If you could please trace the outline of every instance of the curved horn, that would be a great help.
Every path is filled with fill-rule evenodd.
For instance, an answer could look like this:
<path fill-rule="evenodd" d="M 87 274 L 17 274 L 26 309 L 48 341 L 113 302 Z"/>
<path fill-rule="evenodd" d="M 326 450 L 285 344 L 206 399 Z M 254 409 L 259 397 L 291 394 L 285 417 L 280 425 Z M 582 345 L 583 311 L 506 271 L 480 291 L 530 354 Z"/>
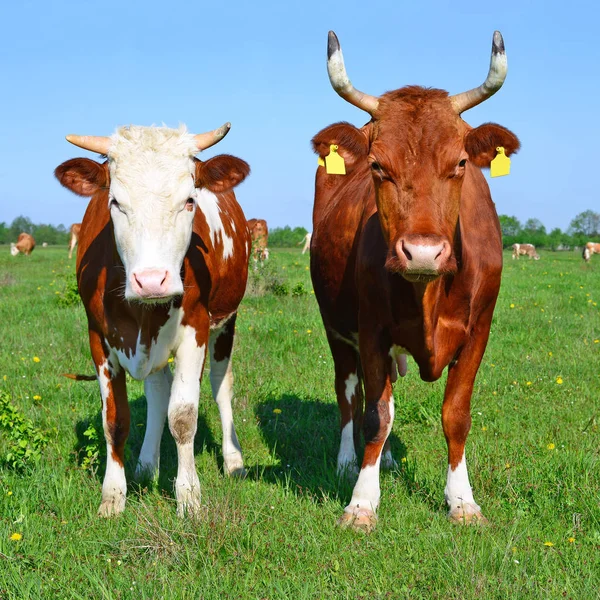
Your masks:
<path fill-rule="evenodd" d="M 377 97 L 362 93 L 353 86 L 347 75 L 340 43 L 336 35 L 333 31 L 329 31 L 328 38 L 328 55 L 327 66 L 329 78 L 332 86 L 337 93 L 348 102 L 372 115 L 377 111 L 379 101 Z"/>
<path fill-rule="evenodd" d="M 457 114 L 460 114 L 486 100 L 498 91 L 502 86 L 505 80 L 507 72 L 507 60 L 503 38 L 499 31 L 494 31 L 493 40 L 489 72 L 485 81 L 482 85 L 469 91 L 464 92 L 451 96 L 450 99 Z"/>
<path fill-rule="evenodd" d="M 204 150 L 214 145 L 223 139 L 229 131 L 231 127 L 231 123 L 228 122 L 215 130 L 193 136 L 199 151 Z"/>
<path fill-rule="evenodd" d="M 107 155 L 110 144 L 110 138 L 101 136 L 81 136 L 71 134 L 66 136 L 67 141 L 81 148 L 104 155 Z"/>

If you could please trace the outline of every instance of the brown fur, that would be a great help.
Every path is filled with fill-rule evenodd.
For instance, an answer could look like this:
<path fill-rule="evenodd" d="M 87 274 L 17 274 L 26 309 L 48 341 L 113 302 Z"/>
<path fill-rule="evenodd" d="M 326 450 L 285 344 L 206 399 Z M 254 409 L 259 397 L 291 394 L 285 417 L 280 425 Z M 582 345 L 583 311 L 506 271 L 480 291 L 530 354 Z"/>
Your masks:
<path fill-rule="evenodd" d="M 249 229 L 252 242 L 252 254 L 255 260 L 263 260 L 267 258 L 266 250 L 268 246 L 268 228 L 266 220 L 262 219 L 253 219 L 248 220 L 247 224 Z"/>
<path fill-rule="evenodd" d="M 34 249 L 36 245 L 35 241 L 32 235 L 23 232 L 19 234 L 15 247 L 19 250 L 19 252 L 28 256 L 29 256 Z"/>

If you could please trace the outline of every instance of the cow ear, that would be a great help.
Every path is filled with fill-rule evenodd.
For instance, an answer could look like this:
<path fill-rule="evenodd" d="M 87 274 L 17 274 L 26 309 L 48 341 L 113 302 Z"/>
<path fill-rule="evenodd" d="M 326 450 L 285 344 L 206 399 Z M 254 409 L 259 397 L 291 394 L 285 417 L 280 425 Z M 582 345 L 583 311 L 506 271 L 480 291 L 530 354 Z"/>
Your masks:
<path fill-rule="evenodd" d="M 469 130 L 465 136 L 464 144 L 470 160 L 475 165 L 481 168 L 489 168 L 491 162 L 497 155 L 496 147 L 504 147 L 507 156 L 517 152 L 520 147 L 520 142 L 516 135 L 509 130 L 497 124 L 491 123 L 486 123 L 476 128 Z"/>
<path fill-rule="evenodd" d="M 64 162 L 55 169 L 54 173 L 59 182 L 66 188 L 81 196 L 87 197 L 91 196 L 100 189 L 108 187 L 109 180 L 109 176 L 106 162 L 101 164 L 87 158 L 76 158 Z"/>
<path fill-rule="evenodd" d="M 236 157 L 229 155 L 219 155 L 210 159 L 205 162 L 195 159 L 196 170 L 195 185 L 199 188 L 205 188 L 216 193 L 221 193 L 230 190 L 240 184 L 250 174 L 250 166 L 244 161 Z"/>
<path fill-rule="evenodd" d="M 341 122 L 332 125 L 324 129 L 314 136 L 312 143 L 314 151 L 323 160 L 330 152 L 330 147 L 333 143 L 338 146 L 338 152 L 343 158 L 347 168 L 351 167 L 367 158 L 369 150 L 368 142 L 368 138 L 365 132 L 346 122 Z"/>

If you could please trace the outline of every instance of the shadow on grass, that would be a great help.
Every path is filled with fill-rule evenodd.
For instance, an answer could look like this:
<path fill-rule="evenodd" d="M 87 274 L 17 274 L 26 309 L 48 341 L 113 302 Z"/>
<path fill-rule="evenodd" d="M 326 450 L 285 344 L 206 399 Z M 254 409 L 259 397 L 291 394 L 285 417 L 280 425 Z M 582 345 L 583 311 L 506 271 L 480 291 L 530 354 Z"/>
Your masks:
<path fill-rule="evenodd" d="M 299 496 L 309 496 L 318 501 L 327 498 L 332 498 L 344 504 L 350 500 L 355 482 L 355 477 L 338 479 L 336 468 L 340 440 L 339 425 L 339 411 L 337 405 L 310 399 L 302 399 L 292 394 L 285 394 L 275 397 L 271 397 L 258 405 L 255 410 L 262 436 L 277 466 L 254 466 L 249 469 L 249 477 L 285 487 Z M 417 481 L 414 468 L 406 460 L 407 448 L 393 431 L 390 438 L 392 454 L 398 465 L 392 472 L 391 476 L 402 481 L 409 494 L 417 494 L 427 499 L 434 497 L 422 482 Z M 361 462 L 364 448 L 361 444 L 358 454 Z M 428 503 L 437 510 L 440 506 L 434 501 Z"/>
<path fill-rule="evenodd" d="M 140 484 L 135 481 L 134 474 L 145 433 L 147 404 L 143 395 L 129 402 L 131 417 L 130 433 L 125 448 L 125 471 L 128 487 L 132 491 L 140 490 Z M 83 463 L 90 440 L 84 433 L 92 425 L 98 436 L 97 445 L 100 451 L 98 461 L 92 466 L 96 478 L 101 482 L 104 477 L 106 462 L 106 446 L 104 438 L 101 410 L 92 417 L 79 421 L 75 426 L 77 440 L 73 451 L 79 465 Z M 165 430 L 162 437 L 160 451 L 160 468 L 157 488 L 162 493 L 174 498 L 174 484 L 177 474 L 177 451 L 175 442 L 165 422 Z M 199 414 L 196 433 L 194 441 L 194 455 L 207 451 L 216 454 L 219 464 L 219 469 L 223 468 L 220 443 L 215 442 L 209 425 L 203 415 Z M 153 485 L 149 482 L 142 482 L 142 486 Z"/>

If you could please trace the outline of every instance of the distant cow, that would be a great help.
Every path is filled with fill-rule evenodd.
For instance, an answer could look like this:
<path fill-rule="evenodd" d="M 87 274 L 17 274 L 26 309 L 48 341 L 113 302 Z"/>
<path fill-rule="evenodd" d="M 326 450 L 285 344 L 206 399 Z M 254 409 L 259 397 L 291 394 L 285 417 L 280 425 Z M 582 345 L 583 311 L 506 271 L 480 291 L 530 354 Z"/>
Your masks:
<path fill-rule="evenodd" d="M 248 220 L 248 228 L 249 228 L 252 241 L 252 253 L 255 261 L 262 261 L 268 259 L 269 253 L 267 246 L 268 246 L 268 231 L 267 222 L 263 219 L 253 219 Z"/>
<path fill-rule="evenodd" d="M 311 250 L 311 276 L 334 362 L 336 395 L 341 416 L 341 438 L 338 456 L 338 472 L 353 472 L 357 466 L 357 442 L 362 428 L 366 445 L 353 495 L 341 518 L 339 524 L 368 531 L 375 526 L 380 498 L 379 468 L 395 465 L 388 439 L 394 419 L 393 385 L 408 353 L 416 360 L 423 381 L 437 381 L 448 367 L 442 411 L 442 424 L 449 453 L 445 496 L 451 521 L 466 522 L 484 519 L 469 482 L 464 444 L 471 426 L 470 405 L 475 380 L 487 343 L 502 274 L 502 241 L 499 221 L 483 172 L 502 146 L 508 155 L 517 151 L 520 145 L 514 133 L 492 122 L 473 128 L 460 117 L 463 112 L 487 99 L 501 87 L 506 74 L 506 57 L 501 33 L 494 33 L 490 68 L 486 82 L 477 88 L 451 96 L 443 90 L 410 86 L 375 97 L 355 89 L 347 76 L 338 38 L 330 31 L 328 49 L 328 69 L 331 85 L 341 97 L 370 114 L 370 120 L 360 129 L 348 123 L 332 124 L 313 137 L 313 147 L 322 160 L 329 156 L 333 145 L 345 163 L 345 175 L 329 174 L 325 166 L 317 167 Z"/>
<path fill-rule="evenodd" d="M 307 232 L 303 239 L 297 244 L 299 245 L 303 243 L 304 244 L 302 252 L 302 254 L 305 254 L 310 248 L 311 239 L 312 235 L 311 232 Z"/>
<path fill-rule="evenodd" d="M 137 464 L 136 477 L 158 475 L 161 438 L 166 417 L 177 447 L 178 469 L 175 485 L 178 515 L 200 509 L 200 484 L 194 460 L 194 440 L 197 424 L 200 383 L 206 359 L 210 354 L 210 382 L 221 417 L 224 470 L 226 474 L 244 474 L 243 460 L 232 418 L 233 373 L 230 361 L 238 306 L 246 288 L 250 239 L 244 215 L 232 191 L 249 173 L 248 163 L 229 155 L 219 155 L 202 162 L 194 155 L 218 142 L 229 131 L 229 123 L 217 130 L 196 136 L 189 134 L 183 126 L 176 130 L 161 127 L 123 127 L 110 137 L 68 136 L 69 142 L 108 157 L 102 164 L 86 158 L 69 159 L 54 171 L 61 184 L 77 194 L 91 198 L 82 223 L 76 262 L 78 288 L 87 313 L 90 347 L 102 398 L 102 416 L 107 448 L 107 460 L 99 515 L 108 516 L 123 512 L 126 500 L 125 445 L 131 424 L 126 387 L 126 370 L 134 379 L 143 380 L 148 412 L 145 436 Z M 167 362 L 172 353 L 175 359 L 173 376 Z"/>
<path fill-rule="evenodd" d="M 520 255 L 528 256 L 530 259 L 539 260 L 540 258 L 535 249 L 535 246 L 527 243 L 523 244 L 515 243 L 512 247 L 513 251 L 512 256 L 513 259 L 519 259 Z"/>
<path fill-rule="evenodd" d="M 75 223 L 71 225 L 70 230 L 69 255 L 68 256 L 69 260 L 72 258 L 72 253 L 78 242 L 79 237 L 81 228 L 81 223 Z"/>
<path fill-rule="evenodd" d="M 584 247 L 582 256 L 585 261 L 589 262 L 592 255 L 595 254 L 600 254 L 600 243 L 591 242 L 587 242 Z"/>
<path fill-rule="evenodd" d="M 34 239 L 32 235 L 22 232 L 24 233 L 19 234 L 18 239 L 16 243 L 11 243 L 10 247 L 10 251 L 12 256 L 16 256 L 20 253 L 27 255 L 30 255 L 34 248 L 36 244 Z"/>

